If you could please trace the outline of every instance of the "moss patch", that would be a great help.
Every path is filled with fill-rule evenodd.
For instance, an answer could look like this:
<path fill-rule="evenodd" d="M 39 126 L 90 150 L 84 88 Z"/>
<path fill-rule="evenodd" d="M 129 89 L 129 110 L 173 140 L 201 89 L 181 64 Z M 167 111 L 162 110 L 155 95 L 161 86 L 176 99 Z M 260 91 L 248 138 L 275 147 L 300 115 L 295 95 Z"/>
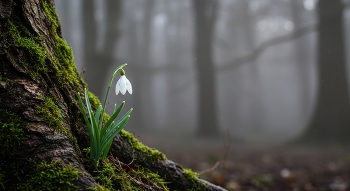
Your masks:
<path fill-rule="evenodd" d="M 32 78 L 36 79 L 39 72 L 48 72 L 48 70 L 45 66 L 45 61 L 49 54 L 47 52 L 43 45 L 41 37 L 36 37 L 29 32 L 26 28 L 22 27 L 15 26 L 12 22 L 8 21 L 9 26 L 9 30 L 8 33 L 12 38 L 9 39 L 11 45 L 15 46 L 16 47 L 22 47 L 29 55 L 28 59 L 30 63 L 26 62 L 22 62 L 23 65 L 28 69 L 29 73 L 29 74 Z"/>
<path fill-rule="evenodd" d="M 0 143 L 1 141 L 0 148 L 0 156 L 4 156 L 9 154 L 13 152 L 15 147 L 19 146 L 19 145 L 24 138 L 23 139 L 24 131 L 24 130 L 26 126 L 23 122 L 22 123 L 20 117 L 9 111 L 2 109 L 0 109 Z"/>
<path fill-rule="evenodd" d="M 5 180 L 4 179 L 5 175 L 2 173 L 0 173 L 0 185 L 3 190 L 5 190 L 5 185 L 4 184 Z"/>
<path fill-rule="evenodd" d="M 123 164 L 118 161 L 113 159 L 112 163 L 108 160 L 103 161 L 101 166 L 94 170 L 92 174 L 94 178 L 100 185 L 97 187 L 91 188 L 91 190 L 134 190 L 141 191 L 145 190 L 145 188 L 153 190 L 168 190 L 165 183 L 163 179 L 159 177 L 159 175 L 137 166 Z"/>
<path fill-rule="evenodd" d="M 91 106 L 94 110 L 98 110 L 97 109 L 101 104 L 101 103 L 98 97 L 92 93 L 93 92 L 88 91 L 88 97 L 90 101 L 91 105 Z"/>
<path fill-rule="evenodd" d="M 43 117 L 43 119 L 49 126 L 53 127 L 55 132 L 68 133 L 68 132 L 67 128 L 63 126 L 62 122 L 64 118 L 63 117 L 61 109 L 56 105 L 52 99 L 48 97 L 44 97 L 44 103 L 41 104 L 35 107 L 35 113 Z"/>
<path fill-rule="evenodd" d="M 28 124 L 23 123 L 20 117 L 13 113 L 7 110 L 0 109 L 0 166 L 0 188 L 7 189 L 12 189 L 7 186 L 11 186 L 13 182 L 14 182 L 18 179 L 18 175 L 20 172 L 17 166 L 13 163 L 14 159 L 13 157 L 16 149 L 21 143 L 24 139 L 24 132 Z"/>
<path fill-rule="evenodd" d="M 185 176 L 189 181 L 195 185 L 197 184 L 199 185 L 198 188 L 194 189 L 188 189 L 185 191 L 197 191 L 206 190 L 206 185 L 200 182 L 199 181 L 198 175 L 195 171 L 194 173 L 191 169 L 184 169 L 183 172 Z"/>
<path fill-rule="evenodd" d="M 199 181 L 198 176 L 198 174 L 189 169 L 184 169 L 184 174 L 188 180 L 189 180 L 193 183 L 195 183 Z"/>
<path fill-rule="evenodd" d="M 35 190 L 59 191 L 60 190 L 68 191 L 73 190 L 78 190 L 78 188 L 72 183 L 79 178 L 79 174 L 78 170 L 73 167 L 69 166 L 68 167 L 64 167 L 61 162 L 56 161 L 50 164 L 43 162 L 36 166 L 35 172 L 31 175 L 29 180 L 25 183 L 19 186 L 18 190 L 30 191 Z"/>
<path fill-rule="evenodd" d="M 89 188 L 86 190 L 93 191 L 109 191 L 111 190 L 103 186 L 99 185 L 98 186 Z"/>
<path fill-rule="evenodd" d="M 143 153 L 148 157 L 144 159 L 146 160 L 144 161 L 156 161 L 167 160 L 165 155 L 156 149 L 150 148 L 146 146 L 139 141 L 130 133 L 124 130 L 123 129 L 120 133 L 121 137 L 125 138 L 131 145 L 133 148 Z"/>
<path fill-rule="evenodd" d="M 74 58 L 71 47 L 67 43 L 58 33 L 60 29 L 59 23 L 59 18 L 57 13 L 55 9 L 52 5 L 45 1 L 43 1 L 42 6 L 44 11 L 46 15 L 49 19 L 51 23 L 51 33 L 53 36 L 55 41 L 54 52 L 56 57 L 52 57 L 54 64 L 55 73 L 57 74 L 58 81 L 62 87 L 64 84 L 70 84 L 77 88 L 81 87 L 80 85 L 84 83 L 75 66 L 74 62 Z"/>

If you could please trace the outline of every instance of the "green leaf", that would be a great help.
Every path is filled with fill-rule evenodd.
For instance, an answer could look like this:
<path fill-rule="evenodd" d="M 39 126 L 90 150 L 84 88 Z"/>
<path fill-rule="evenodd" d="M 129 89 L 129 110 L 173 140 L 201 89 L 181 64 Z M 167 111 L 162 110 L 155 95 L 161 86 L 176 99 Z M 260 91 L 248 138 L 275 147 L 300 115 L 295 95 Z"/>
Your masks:
<path fill-rule="evenodd" d="M 125 66 L 127 65 L 126 63 L 121 65 L 117 68 L 116 68 L 110 80 L 110 82 L 107 88 L 107 90 L 103 105 L 102 116 L 101 118 L 103 118 L 103 113 L 105 112 L 107 100 L 109 94 L 110 88 L 116 73 Z M 99 125 L 102 126 L 102 121 L 101 119 Z"/>
<path fill-rule="evenodd" d="M 106 156 L 107 154 L 105 153 L 107 153 L 109 149 L 110 148 L 106 146 L 110 146 L 114 138 L 124 127 L 130 118 L 130 116 L 129 114 L 125 120 L 124 119 L 121 125 L 115 130 L 117 131 L 115 131 L 108 136 L 104 142 L 102 142 L 102 146 L 101 149 Z M 108 150 L 105 149 L 109 148 L 108 149 Z"/>
<path fill-rule="evenodd" d="M 110 142 L 108 146 L 107 144 L 107 148 L 106 146 L 105 150 L 103 150 L 103 153 L 101 159 L 102 157 L 102 160 L 106 159 L 108 152 L 112 144 L 112 142 Z"/>
<path fill-rule="evenodd" d="M 78 100 L 81 112 L 85 121 L 86 125 L 87 125 L 90 137 L 90 141 L 91 149 L 96 150 L 96 149 L 92 147 L 95 145 L 94 142 L 94 138 L 93 140 L 94 134 L 94 132 L 89 121 L 85 112 L 85 111 L 82 101 L 80 94 L 79 92 L 78 94 Z"/>
<path fill-rule="evenodd" d="M 99 124 L 99 121 L 100 119 L 99 120 L 101 112 L 102 108 L 102 105 L 100 105 L 97 110 L 95 114 L 95 119 L 97 124 Z"/>
<path fill-rule="evenodd" d="M 124 106 L 125 104 L 125 102 L 123 101 L 117 110 L 113 114 L 102 128 L 101 132 L 101 136 L 104 136 L 105 133 L 109 128 L 111 124 L 118 115 Z"/>
<path fill-rule="evenodd" d="M 103 140 L 100 142 L 104 142 L 108 136 L 110 134 L 114 131 L 117 126 L 118 126 L 129 116 L 133 109 L 131 108 L 122 118 L 117 121 L 117 123 L 115 123 L 112 127 L 108 129 L 107 133 L 101 134 L 103 136 L 101 140 Z"/>
<path fill-rule="evenodd" d="M 100 154 L 99 156 L 100 138 L 100 130 L 93 115 L 93 111 L 88 97 L 88 93 L 86 87 L 84 90 L 85 100 L 86 98 L 86 103 L 89 113 L 89 115 L 93 131 L 94 131 L 94 135 L 93 137 L 94 141 L 93 142 L 96 149 L 94 150 L 91 149 L 91 152 L 94 157 L 94 159 L 98 161 Z"/>

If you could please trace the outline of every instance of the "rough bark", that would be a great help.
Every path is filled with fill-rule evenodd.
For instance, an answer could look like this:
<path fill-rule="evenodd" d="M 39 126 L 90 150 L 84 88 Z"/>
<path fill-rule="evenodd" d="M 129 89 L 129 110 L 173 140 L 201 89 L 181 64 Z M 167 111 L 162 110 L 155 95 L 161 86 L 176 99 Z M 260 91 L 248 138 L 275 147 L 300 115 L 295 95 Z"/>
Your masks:
<path fill-rule="evenodd" d="M 11 113 L 19 119 L 17 127 L 22 129 L 20 142 L 16 143 L 11 139 L 0 139 L 2 149 L 5 143 L 10 143 L 11 153 L 0 153 L 0 189 L 15 190 L 17 185 L 31 178 L 36 165 L 44 161 L 51 164 L 55 161 L 60 161 L 62 165 L 74 167 L 79 173 L 78 179 L 73 182 L 80 190 L 85 190 L 90 187 L 94 187 L 98 184 L 91 175 L 85 162 L 86 157 L 81 151 L 89 146 L 87 128 L 84 124 L 77 103 L 77 92 L 81 92 L 86 85 L 80 77 L 75 67 L 70 48 L 65 43 L 62 37 L 59 23 L 54 8 L 53 0 L 0 0 L 0 100 L 1 117 L 5 113 Z M 195 178 L 173 162 L 166 160 L 163 154 L 142 145 L 128 133 L 123 131 L 115 140 L 111 149 L 111 154 L 122 162 L 142 167 L 160 175 L 167 183 L 169 190 L 184 190 L 188 189 L 201 190 L 223 190 L 223 189 L 202 180 Z M 4 117 L 0 121 L 3 125 L 0 130 L 2 134 L 7 126 L 6 121 L 11 120 Z M 10 167 L 16 170 L 10 173 L 5 170 Z"/>
<path fill-rule="evenodd" d="M 325 0 L 319 0 L 318 5 L 319 31 L 318 52 L 318 78 L 319 84 L 316 105 L 313 116 L 310 122 L 309 126 L 300 139 L 301 143 L 316 144 L 349 144 L 350 126 L 350 112 L 349 97 L 347 81 L 344 46 L 343 11 L 344 6 L 340 0 L 329 1 Z"/>

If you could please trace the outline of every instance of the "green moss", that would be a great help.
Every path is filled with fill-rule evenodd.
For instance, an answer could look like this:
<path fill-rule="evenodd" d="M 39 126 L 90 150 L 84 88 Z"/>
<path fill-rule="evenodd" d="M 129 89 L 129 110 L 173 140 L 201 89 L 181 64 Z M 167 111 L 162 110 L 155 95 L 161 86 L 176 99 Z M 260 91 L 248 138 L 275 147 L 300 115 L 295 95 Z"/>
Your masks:
<path fill-rule="evenodd" d="M 15 153 L 16 149 L 25 139 L 24 134 L 27 124 L 23 123 L 20 117 L 15 114 L 14 113 L 4 109 L 0 109 L 0 168 L 0 188 L 2 187 L 10 190 L 9 186 L 18 179 L 18 175 L 20 171 L 14 163 L 14 159 L 13 157 Z"/>
<path fill-rule="evenodd" d="M 91 106 L 94 110 L 98 110 L 97 109 L 101 104 L 101 102 L 100 102 L 98 97 L 92 93 L 93 92 L 88 91 L 88 97 L 90 101 L 91 105 Z"/>
<path fill-rule="evenodd" d="M 62 190 L 68 191 L 73 190 L 78 190 L 78 188 L 72 183 L 79 178 L 79 173 L 77 169 L 71 166 L 64 167 L 61 162 L 56 161 L 50 164 L 43 162 L 36 166 L 35 172 L 31 175 L 29 180 L 25 183 L 19 186 L 18 190 L 30 191 L 35 190 L 57 191 Z"/>
<path fill-rule="evenodd" d="M 270 186 L 272 183 L 273 185 L 273 180 L 267 175 L 261 175 L 259 176 L 258 176 L 252 179 L 251 182 L 253 184 L 257 186 L 257 187 L 261 187 Z"/>
<path fill-rule="evenodd" d="M 98 186 L 89 188 L 86 190 L 93 191 L 109 191 L 111 190 L 103 186 L 99 185 Z"/>
<path fill-rule="evenodd" d="M 93 92 L 88 91 L 88 97 L 90 101 L 92 109 L 96 111 L 99 106 L 102 105 L 98 97 L 92 93 Z M 106 113 L 104 113 L 104 119 L 103 117 L 104 123 L 106 120 L 107 122 L 110 117 L 110 116 Z"/>
<path fill-rule="evenodd" d="M 55 73 L 57 74 L 57 79 L 61 86 L 68 84 L 70 84 L 77 88 L 81 87 L 80 85 L 84 83 L 75 66 L 74 62 L 74 58 L 71 47 L 67 43 L 58 33 L 60 29 L 58 22 L 59 22 L 59 18 L 54 7 L 46 1 L 43 1 L 42 6 L 44 11 L 46 15 L 49 19 L 51 23 L 51 33 L 54 38 L 55 42 L 54 52 L 56 57 L 52 57 L 54 64 Z"/>
<path fill-rule="evenodd" d="M 156 149 L 150 148 L 144 145 L 139 141 L 130 133 L 124 130 L 123 129 L 120 133 L 121 137 L 125 138 L 131 145 L 134 149 L 146 154 L 147 156 L 148 157 L 144 159 L 147 161 L 156 161 L 167 160 L 165 155 Z"/>
<path fill-rule="evenodd" d="M 57 106 L 51 98 L 47 97 L 45 97 L 43 103 L 35 107 L 35 113 L 43 117 L 43 119 L 49 126 L 53 127 L 55 132 L 68 133 L 68 132 L 67 128 L 63 126 L 62 121 L 63 121 L 63 117 L 61 109 Z"/>
<path fill-rule="evenodd" d="M 183 172 L 186 178 L 195 185 L 197 184 L 198 186 L 194 189 L 188 189 L 185 191 L 199 191 L 206 190 L 207 186 L 203 183 L 199 182 L 198 174 L 194 172 L 190 169 L 184 169 Z"/>
<path fill-rule="evenodd" d="M 55 41 L 54 44 L 54 49 L 51 51 L 48 50 L 43 41 L 44 37 L 37 37 L 32 34 L 24 27 L 19 26 L 15 26 L 12 22 L 8 22 L 9 26 L 9 30 L 7 34 L 9 36 L 8 40 L 11 46 L 17 47 L 21 47 L 28 53 L 29 57 L 25 58 L 30 61 L 22 61 L 22 65 L 26 67 L 29 74 L 33 79 L 37 79 L 38 74 L 42 72 L 52 72 L 56 77 L 57 83 L 62 87 L 63 85 L 70 84 L 78 88 L 82 87 L 81 84 L 85 84 L 79 74 L 76 68 L 74 63 L 74 59 L 71 47 L 66 43 L 66 41 L 57 34 L 58 28 L 58 17 L 56 13 L 54 8 L 47 3 L 43 1 L 43 7 L 45 12 L 52 23 L 51 28 L 52 35 Z M 54 63 L 50 66 L 46 66 L 45 60 L 49 58 Z M 50 53 L 54 51 L 54 55 Z"/>
<path fill-rule="evenodd" d="M 2 109 L 0 109 L 0 143 L 1 141 L 0 148 L 0 156 L 4 156 L 8 154 L 13 152 L 14 148 L 18 146 L 23 140 L 24 130 L 26 126 L 26 125 L 22 123 L 20 117 L 9 111 Z"/>
<path fill-rule="evenodd" d="M 145 169 L 141 168 L 137 168 L 137 170 L 132 170 L 132 173 L 131 173 L 134 177 L 138 177 L 142 180 L 144 184 L 148 185 L 152 185 L 157 189 L 164 190 L 168 190 L 168 188 L 166 186 L 167 182 L 166 182 L 157 174 Z"/>
<path fill-rule="evenodd" d="M 198 176 L 198 174 L 189 169 L 184 169 L 184 174 L 188 180 L 189 180 L 193 183 L 195 183 L 199 181 Z"/>
<path fill-rule="evenodd" d="M 5 188 L 4 181 L 5 183 L 4 177 L 5 177 L 4 173 L 0 173 L 0 185 L 3 190 L 5 190 Z"/>
<path fill-rule="evenodd" d="M 118 179 L 117 173 L 117 169 L 116 168 L 113 164 L 108 162 L 104 162 L 103 165 L 103 167 L 96 171 L 95 177 L 93 178 L 103 186 L 107 188 L 112 189 L 115 185 L 115 180 Z"/>
<path fill-rule="evenodd" d="M 122 164 L 117 161 L 111 162 L 106 160 L 101 163 L 103 164 L 97 168 L 99 169 L 94 170 L 92 174 L 93 174 L 94 178 L 100 185 L 97 187 L 91 188 L 91 190 L 118 190 L 116 189 L 133 191 L 137 190 L 141 191 L 145 190 L 145 187 L 152 188 L 152 190 L 168 190 L 165 183 L 163 179 L 158 176 L 160 175 L 150 172 L 150 171 L 137 166 Z"/>
<path fill-rule="evenodd" d="M 42 42 L 42 38 L 40 37 L 36 37 L 29 32 L 26 28 L 22 27 L 15 26 L 12 22 L 8 22 L 9 26 L 9 30 L 8 33 L 11 37 L 9 40 L 12 45 L 16 47 L 20 47 L 24 48 L 26 52 L 30 55 L 28 58 L 30 62 L 31 63 L 25 62 L 21 63 L 28 69 L 30 76 L 35 79 L 37 76 L 39 72 L 48 72 L 48 70 L 45 66 L 45 61 L 49 54 L 44 47 Z"/>

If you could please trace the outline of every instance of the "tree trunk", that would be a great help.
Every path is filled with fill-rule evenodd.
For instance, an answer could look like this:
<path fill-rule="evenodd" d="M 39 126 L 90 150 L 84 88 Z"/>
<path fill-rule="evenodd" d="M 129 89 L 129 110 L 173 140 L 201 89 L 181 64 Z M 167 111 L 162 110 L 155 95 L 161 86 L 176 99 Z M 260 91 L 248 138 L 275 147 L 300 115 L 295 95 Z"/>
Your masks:
<path fill-rule="evenodd" d="M 94 16 L 95 12 L 95 8 L 93 0 L 88 0 L 83 2 L 83 15 L 84 37 L 84 53 L 86 72 L 83 76 L 86 81 L 91 92 L 97 95 L 98 97 L 103 98 L 103 93 L 105 92 L 105 88 L 100 84 L 105 82 L 106 78 L 106 75 L 110 69 L 110 66 L 113 64 L 114 58 L 115 47 L 119 37 L 119 31 L 118 27 L 120 15 L 121 4 L 121 0 L 109 0 L 105 1 L 106 5 L 106 32 L 102 48 L 100 51 L 97 47 L 99 39 L 97 33 L 98 24 Z M 96 83 L 96 79 L 102 82 L 100 83 Z"/>
<path fill-rule="evenodd" d="M 349 144 L 350 128 L 350 111 L 345 59 L 343 25 L 343 6 L 341 0 L 335 0 L 331 1 L 325 0 L 320 0 L 318 4 L 319 30 L 319 36 L 318 53 L 319 59 L 318 76 L 319 84 L 318 95 L 315 110 L 309 126 L 299 141 L 310 144 L 315 144 L 319 143 L 324 144 Z"/>
<path fill-rule="evenodd" d="M 217 117 L 217 113 L 215 79 L 215 73 L 213 60 L 212 56 L 213 56 L 212 46 L 213 34 L 214 33 L 218 2 L 211 0 L 194 0 L 193 7 L 195 15 L 195 40 L 194 44 L 195 48 L 195 62 L 197 71 L 198 99 L 198 122 L 197 135 L 202 136 L 217 136 L 219 133 L 219 129 Z"/>
<path fill-rule="evenodd" d="M 298 118 L 303 121 L 307 121 L 304 119 L 308 119 L 310 111 L 310 76 L 309 78 L 310 70 L 310 65 L 307 58 L 309 57 L 310 51 L 307 46 L 308 42 L 308 36 L 303 36 L 298 39 L 294 39 L 294 48 L 296 73 L 296 82 L 301 89 L 297 90 L 300 102 L 298 108 Z M 303 1 L 291 1 L 292 20 L 294 24 L 294 30 L 300 30 L 303 26 L 303 14 L 305 13 L 305 9 L 303 7 Z"/>
<path fill-rule="evenodd" d="M 252 60 L 248 71 L 244 75 L 248 75 L 247 80 L 241 80 L 244 81 L 248 81 L 249 84 L 244 84 L 242 88 L 246 88 L 245 92 L 248 92 L 251 103 L 247 104 L 249 108 L 248 110 L 249 114 L 245 113 L 244 116 L 250 118 L 244 122 L 249 124 L 248 125 L 252 132 L 250 133 L 259 133 L 263 131 L 264 119 L 263 103 L 262 94 L 262 81 L 259 69 L 256 60 Z M 242 0 L 242 14 L 243 16 L 241 22 L 244 26 L 245 36 L 248 52 L 253 52 L 255 48 L 255 25 L 254 18 L 251 14 L 249 5 L 249 1 Z M 242 96 L 247 96 L 246 94 Z"/>
<path fill-rule="evenodd" d="M 160 185 L 161 182 L 145 183 L 143 178 L 137 181 L 130 175 L 123 179 L 117 175 L 143 170 L 141 174 L 147 174 L 161 178 L 166 182 L 165 186 L 171 190 L 224 190 L 198 178 L 192 173 L 167 160 L 163 154 L 140 143 L 129 133 L 122 131 L 114 140 L 110 154 L 117 158 L 124 164 L 118 172 L 113 171 L 107 166 L 101 165 L 97 171 L 88 162 L 87 154 L 83 151 L 89 146 L 89 136 L 77 103 L 77 92 L 82 92 L 86 85 L 75 67 L 71 50 L 61 35 L 61 31 L 53 1 L 47 0 L 0 0 L 0 101 L 0 189 L 7 190 L 56 190 L 60 189 L 73 190 L 85 190 L 91 187 L 96 187 L 100 183 L 99 188 L 114 185 L 111 189 L 117 189 L 127 182 L 131 182 L 130 186 L 123 190 L 132 190 L 135 186 L 142 190 L 159 190 L 155 185 Z M 100 103 L 92 94 L 94 109 Z M 114 181 L 107 186 L 105 179 Z M 111 160 L 116 158 L 109 156 Z"/>

